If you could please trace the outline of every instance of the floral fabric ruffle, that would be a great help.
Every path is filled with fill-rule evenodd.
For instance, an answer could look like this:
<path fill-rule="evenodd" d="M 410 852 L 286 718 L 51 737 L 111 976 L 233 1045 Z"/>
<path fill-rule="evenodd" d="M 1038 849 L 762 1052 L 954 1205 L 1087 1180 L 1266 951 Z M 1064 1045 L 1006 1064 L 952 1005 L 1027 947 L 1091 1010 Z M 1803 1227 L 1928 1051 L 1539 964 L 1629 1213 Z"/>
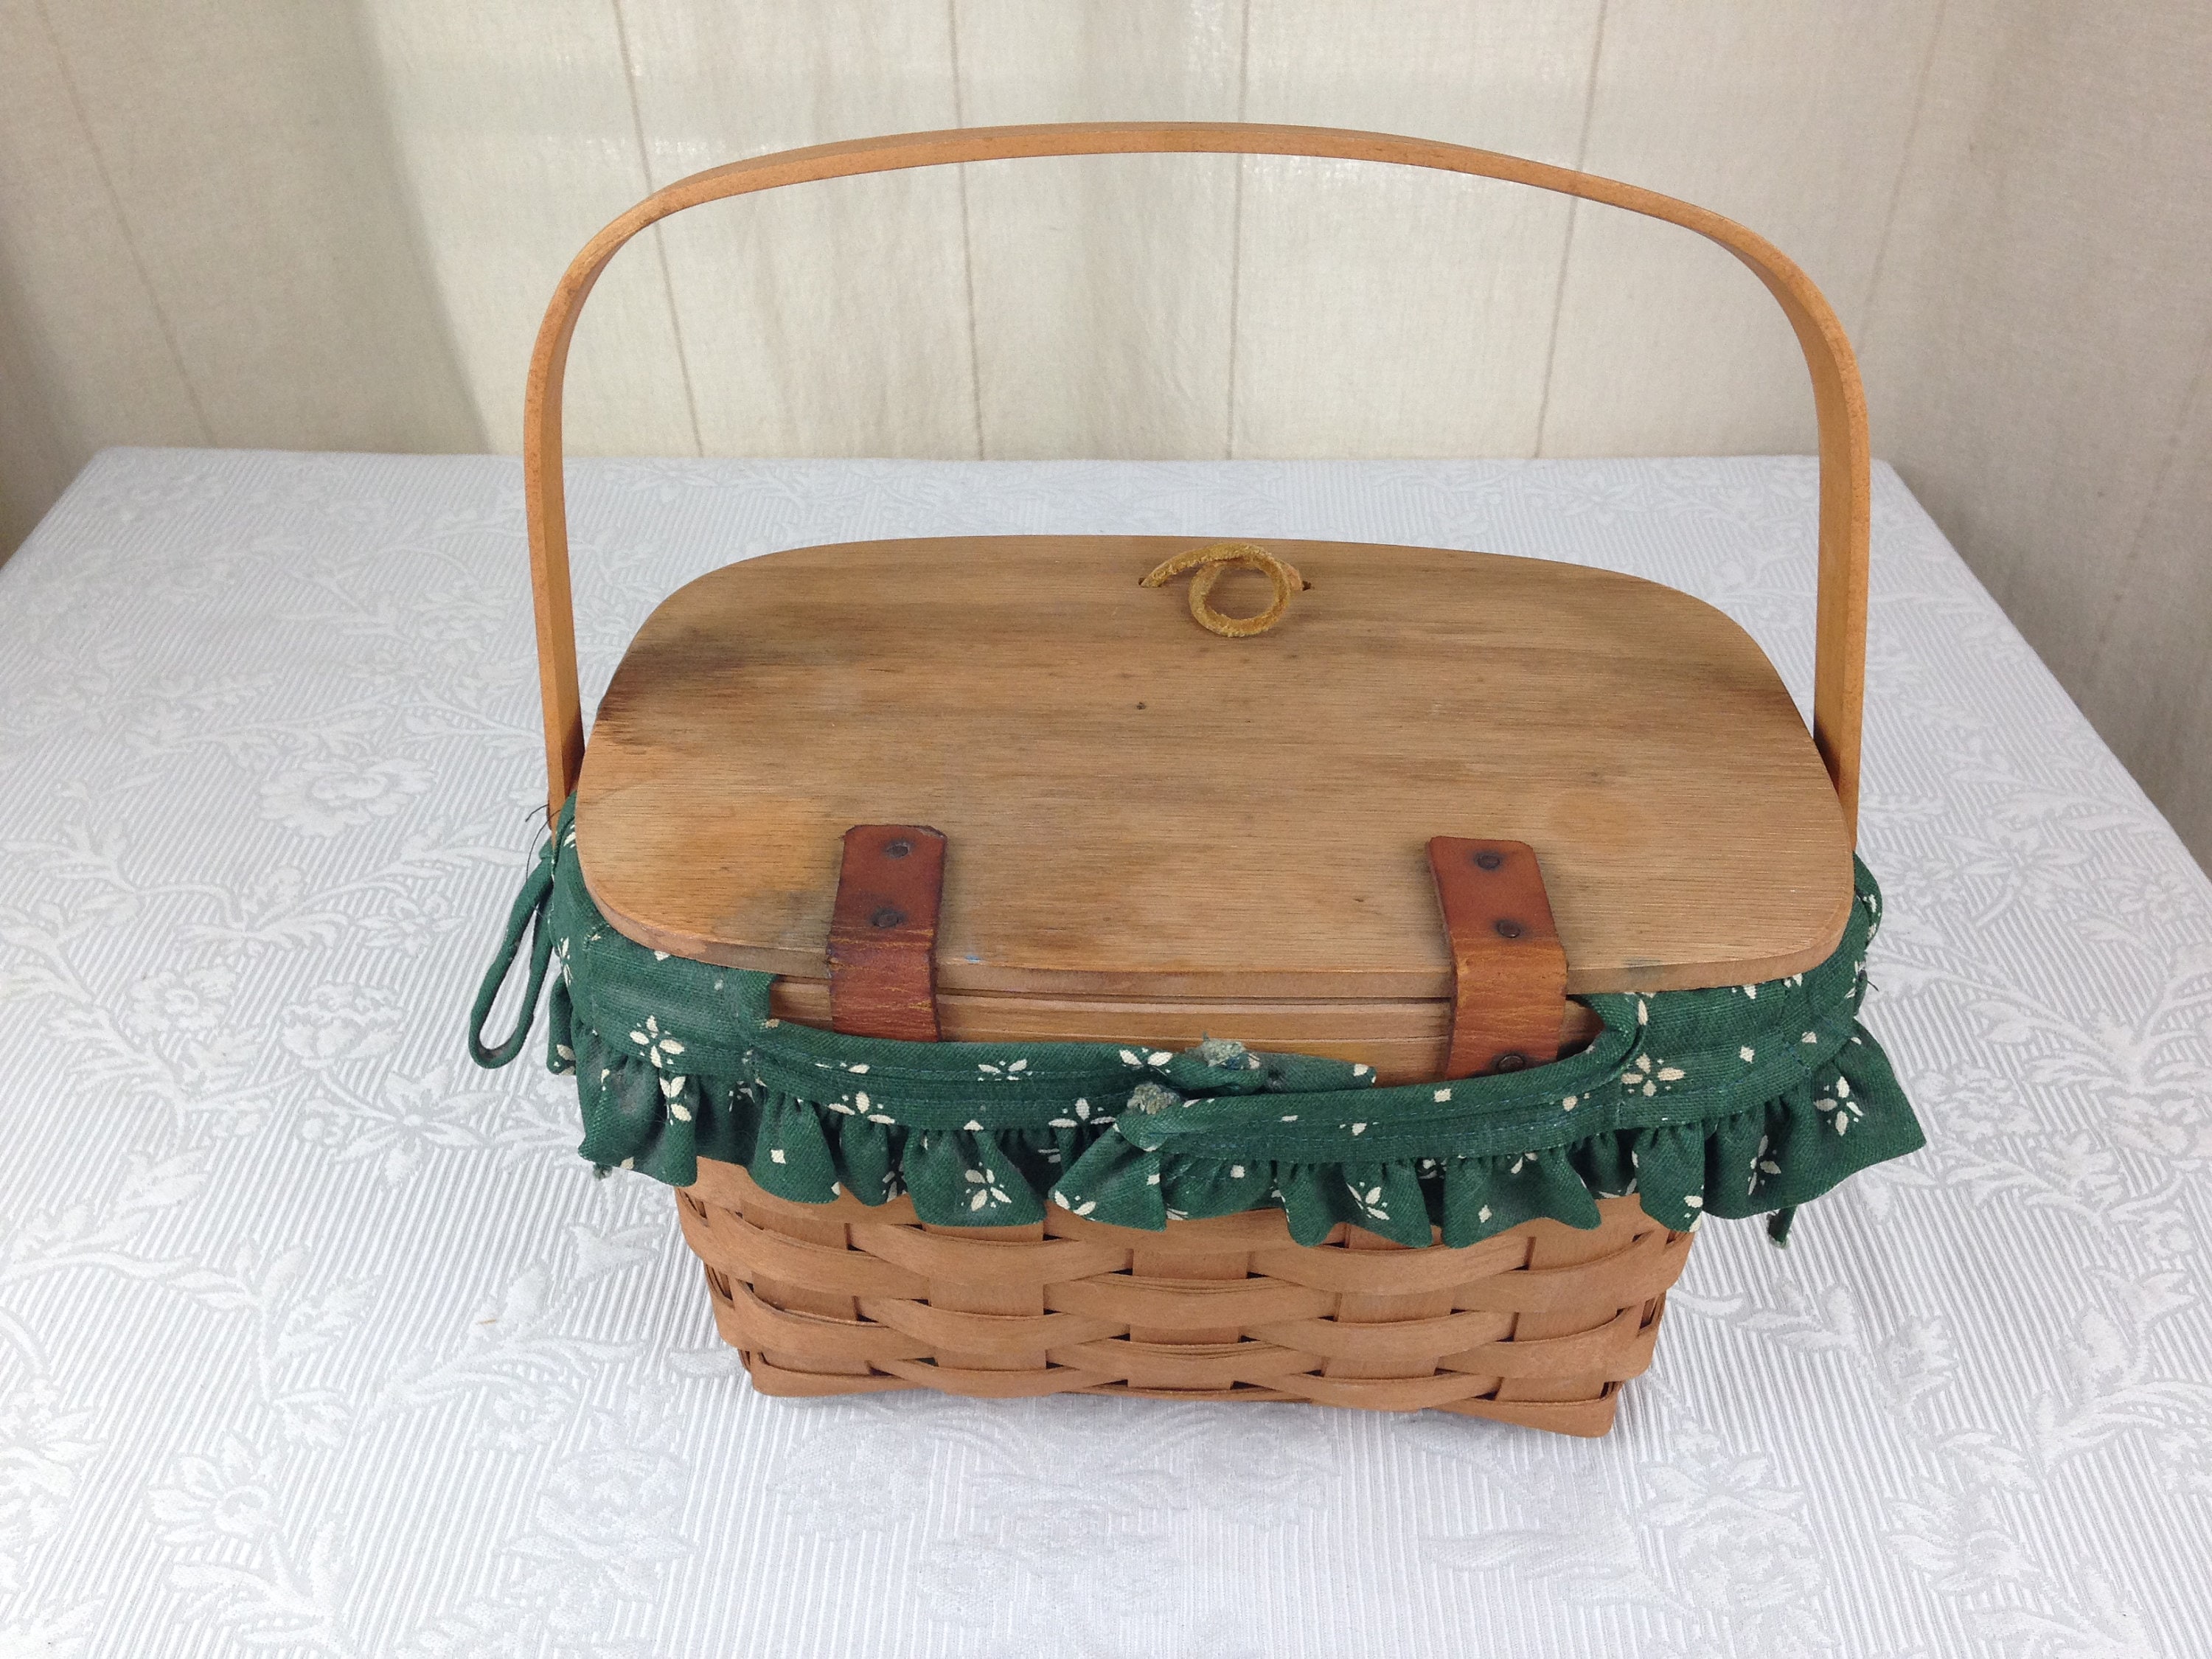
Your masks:
<path fill-rule="evenodd" d="M 685 1187 L 703 1158 L 741 1164 L 769 1193 L 799 1202 L 826 1202 L 845 1192 L 872 1206 L 906 1193 L 926 1223 L 972 1226 L 1035 1223 L 1048 1203 L 1115 1225 L 1157 1229 L 1171 1220 L 1280 1206 L 1297 1242 L 1313 1243 L 1346 1221 L 1407 1245 L 1465 1245 L 1538 1217 L 1594 1227 L 1598 1197 L 1634 1193 L 1654 1219 L 1686 1231 L 1707 1215 L 1776 1214 L 1778 1238 L 1792 1210 L 1862 1168 L 1918 1149 L 1923 1133 L 1881 1050 L 1857 1020 L 1881 896 L 1863 865 L 1850 923 L 1835 954 L 1802 975 L 1719 989 L 1586 997 L 1604 1030 L 1587 1050 L 1552 1065 L 1505 1075 L 1382 1088 L 1368 1066 L 1209 1042 L 1181 1052 L 1108 1043 L 916 1043 L 833 1034 L 771 1017 L 769 975 L 714 967 L 641 947 L 615 930 L 589 898 L 574 858 L 572 801 L 518 897 L 501 951 L 477 1000 L 470 1044 L 480 1064 L 504 1065 L 520 1054 L 544 980 L 552 978 L 549 1066 L 577 1077 L 587 1159 Z M 526 933 L 532 946 L 526 1000 L 514 1035 L 488 1048 L 481 1030 Z"/>

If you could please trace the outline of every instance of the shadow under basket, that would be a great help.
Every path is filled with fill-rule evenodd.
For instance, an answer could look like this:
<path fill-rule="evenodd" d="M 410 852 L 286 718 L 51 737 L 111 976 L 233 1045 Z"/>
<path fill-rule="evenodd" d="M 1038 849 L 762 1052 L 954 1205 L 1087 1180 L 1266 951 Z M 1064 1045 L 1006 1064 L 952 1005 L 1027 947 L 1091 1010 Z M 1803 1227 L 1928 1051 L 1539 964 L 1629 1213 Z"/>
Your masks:
<path fill-rule="evenodd" d="M 1293 1401 L 1402 1412 L 1430 1407 L 1577 1436 L 1601 1437 L 1613 1425 L 1620 1386 L 1650 1364 L 1665 1300 L 1693 1241 L 1645 1216 L 1634 1196 L 1600 1200 L 1601 1225 L 1589 1231 L 1536 1219 L 1469 1247 L 1415 1251 L 1341 1224 L 1319 1246 L 1296 1245 L 1279 1210 L 1170 1223 L 1163 1233 L 1103 1224 L 1059 1212 L 1028 1228 L 951 1229 L 918 1224 L 909 1198 L 870 1208 L 847 1194 L 827 1205 L 796 1204 L 769 1195 L 737 1165 L 701 1160 L 697 1183 L 676 1194 L 683 1237 L 704 1265 L 718 1328 L 763 1394 L 800 1397 L 922 1387 L 977 1398 L 1084 1393 L 1211 1401 Z"/>

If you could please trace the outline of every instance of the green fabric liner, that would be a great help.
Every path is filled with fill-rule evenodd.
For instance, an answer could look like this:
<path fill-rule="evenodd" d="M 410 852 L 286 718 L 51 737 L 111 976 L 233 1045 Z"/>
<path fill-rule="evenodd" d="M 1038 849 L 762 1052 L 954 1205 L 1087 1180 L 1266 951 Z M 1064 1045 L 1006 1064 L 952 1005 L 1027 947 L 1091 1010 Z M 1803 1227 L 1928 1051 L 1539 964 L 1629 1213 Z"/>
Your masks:
<path fill-rule="evenodd" d="M 638 945 L 605 921 L 577 867 L 571 799 L 526 882 L 472 1012 L 470 1051 L 480 1065 L 502 1066 L 519 1055 L 552 967 L 549 1067 L 577 1076 L 586 1158 L 600 1170 L 632 1169 L 677 1187 L 692 1183 L 701 1157 L 737 1164 L 775 1196 L 819 1204 L 846 1192 L 872 1206 L 907 1192 L 925 1223 L 973 1226 L 1036 1223 L 1048 1201 L 1104 1223 L 1158 1230 L 1169 1220 L 1282 1207 L 1295 1240 L 1311 1244 L 1346 1221 L 1408 1245 L 1466 1245 L 1539 1216 L 1592 1228 L 1599 1197 L 1635 1193 L 1655 1220 L 1686 1231 L 1705 1217 L 1767 1214 L 1778 1243 L 1794 1208 L 1866 1166 L 1917 1150 L 1924 1137 L 1882 1052 L 1856 1020 L 1881 896 L 1863 864 L 1845 936 L 1833 956 L 1805 973 L 1750 986 L 1583 997 L 1604 1029 L 1581 1054 L 1516 1073 L 1382 1088 L 1368 1066 L 1209 1042 L 1183 1052 L 1100 1043 L 919 1043 L 834 1034 L 769 1017 L 770 975 L 708 965 Z M 482 1030 L 528 931 L 530 979 L 514 1033 L 488 1048 Z"/>

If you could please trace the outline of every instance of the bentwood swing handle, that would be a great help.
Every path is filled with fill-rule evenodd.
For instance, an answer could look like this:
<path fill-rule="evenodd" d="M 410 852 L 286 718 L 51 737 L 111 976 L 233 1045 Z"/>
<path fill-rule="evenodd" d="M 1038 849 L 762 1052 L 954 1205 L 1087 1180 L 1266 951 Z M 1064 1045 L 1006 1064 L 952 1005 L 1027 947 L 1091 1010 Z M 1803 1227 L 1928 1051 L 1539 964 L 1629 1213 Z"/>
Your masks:
<path fill-rule="evenodd" d="M 562 392 L 568 350 L 580 308 L 611 257 L 639 231 L 682 209 L 797 183 L 940 165 L 1027 157 L 1130 153 L 1239 154 L 1335 158 L 1424 167 L 1521 183 L 1625 209 L 1698 232 L 1751 268 L 1781 306 L 1796 331 L 1812 377 L 1820 438 L 1818 614 L 1814 733 L 1855 841 L 1857 811 L 1869 538 L 1869 455 L 1863 397 L 1853 350 L 1832 309 L 1805 273 L 1767 241 L 1725 217 L 1650 191 L 1558 167 L 1439 142 L 1333 129 L 1231 124 L 1127 122 L 977 128 L 842 142 L 765 155 L 698 173 L 660 190 L 606 226 L 579 253 L 557 286 L 538 336 L 526 394 L 524 468 L 549 775 L 549 809 L 556 814 L 576 785 L 585 746 L 576 665 L 562 459 Z"/>

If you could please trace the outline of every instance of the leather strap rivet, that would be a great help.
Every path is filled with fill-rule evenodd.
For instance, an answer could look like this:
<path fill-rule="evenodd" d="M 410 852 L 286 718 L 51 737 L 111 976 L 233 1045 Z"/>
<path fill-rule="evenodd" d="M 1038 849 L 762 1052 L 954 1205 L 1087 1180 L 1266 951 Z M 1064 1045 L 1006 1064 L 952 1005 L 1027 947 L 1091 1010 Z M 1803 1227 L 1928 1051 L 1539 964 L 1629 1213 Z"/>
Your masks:
<path fill-rule="evenodd" d="M 1499 936 L 1510 939 L 1518 939 L 1523 936 L 1526 930 L 1521 922 L 1510 919 L 1499 919 L 1494 924 L 1494 930 Z"/>
<path fill-rule="evenodd" d="M 1526 1067 L 1528 1062 L 1525 1054 L 1516 1051 L 1509 1051 L 1498 1055 L 1493 1063 L 1493 1071 L 1502 1073 L 1516 1072 Z"/>
<path fill-rule="evenodd" d="M 936 1016 L 933 957 L 940 911 L 945 837 L 927 825 L 854 824 L 845 835 L 828 944 L 832 1025 L 841 1033 L 914 1042 L 937 1042 L 940 1035 Z"/>
<path fill-rule="evenodd" d="M 1486 850 L 1474 854 L 1473 861 L 1477 867 L 1487 872 L 1496 871 L 1501 867 L 1504 862 L 1503 855 L 1494 851 Z"/>

